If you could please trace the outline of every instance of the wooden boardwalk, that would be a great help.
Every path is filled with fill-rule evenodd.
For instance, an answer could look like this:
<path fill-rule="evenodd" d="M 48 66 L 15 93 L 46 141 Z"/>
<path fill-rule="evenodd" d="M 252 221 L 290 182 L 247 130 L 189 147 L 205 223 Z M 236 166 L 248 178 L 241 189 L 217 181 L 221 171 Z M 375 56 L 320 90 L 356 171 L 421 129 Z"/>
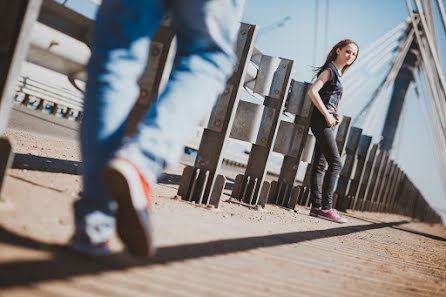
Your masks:
<path fill-rule="evenodd" d="M 155 187 L 153 213 L 159 255 L 152 260 L 136 259 L 126 253 L 116 237 L 113 241 L 114 256 L 90 259 L 72 253 L 64 247 L 73 232 L 72 202 L 76 199 L 81 181 L 80 176 L 63 173 L 13 169 L 9 171 L 5 187 L 5 194 L 13 205 L 9 210 L 3 205 L 0 213 L 0 296 L 191 296 L 418 296 L 446 296 L 446 230 L 444 226 L 415 222 L 406 217 L 394 215 L 354 212 L 346 214 L 350 222 L 342 225 L 310 217 L 306 208 L 301 207 L 294 212 L 275 206 L 268 205 L 265 211 L 251 210 L 235 204 L 223 202 L 220 211 L 215 211 L 173 199 L 176 192 L 176 183 L 182 168 L 178 167 L 169 171 L 163 182 Z M 77 154 L 72 145 L 48 139 L 34 143 L 25 135 L 16 135 L 17 151 L 38 155 L 44 145 L 45 157 L 75 159 Z"/>

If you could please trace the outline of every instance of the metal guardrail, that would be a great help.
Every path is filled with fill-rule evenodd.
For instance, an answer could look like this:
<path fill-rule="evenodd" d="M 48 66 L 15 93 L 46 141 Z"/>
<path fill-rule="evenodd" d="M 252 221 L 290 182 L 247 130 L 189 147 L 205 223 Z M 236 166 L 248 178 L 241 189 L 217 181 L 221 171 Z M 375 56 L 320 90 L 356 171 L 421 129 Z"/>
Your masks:
<path fill-rule="evenodd" d="M 309 205 L 308 178 L 312 163 L 308 163 L 306 178 L 301 186 L 296 184 L 296 172 L 302 161 L 308 162 L 315 140 L 307 137 L 312 105 L 306 93 L 307 84 L 294 81 L 290 77 L 293 61 L 265 55 L 253 47 L 256 34 L 256 26 L 242 23 L 239 33 L 237 47 L 237 67 L 211 113 L 208 125 L 204 129 L 194 166 L 185 167 L 177 194 L 185 200 L 218 207 L 227 180 L 219 172 L 222 161 L 225 144 L 231 136 L 251 145 L 245 173 L 237 176 L 232 193 L 232 200 L 250 207 L 263 207 L 267 202 L 294 209 L 296 204 Z M 431 222 L 440 222 L 440 218 L 405 174 L 376 144 L 371 145 L 370 137 L 362 134 L 362 129 L 350 126 L 350 118 L 344 118 L 338 129 L 336 141 L 344 163 L 335 196 L 335 206 L 342 210 L 349 208 L 362 210 L 396 212 Z M 158 93 L 170 70 L 169 62 L 175 47 L 174 36 L 169 21 L 165 20 L 154 38 L 150 49 L 148 66 L 140 81 L 140 95 L 132 115 L 136 123 Z M 44 0 L 39 21 L 70 36 L 79 42 L 87 43 L 91 21 L 50 0 Z M 62 106 L 74 110 L 83 108 L 79 94 L 65 92 L 30 79 L 22 78 L 17 87 L 18 92 L 17 101 L 22 102 L 35 98 L 44 100 L 34 107 L 45 109 L 56 106 Z M 271 182 L 265 181 L 267 163 L 274 151 L 284 157 L 278 180 Z M 247 87 L 262 104 L 240 101 L 238 96 L 242 87 Z M 27 25 L 26 31 L 31 29 L 21 15 L 16 22 Z M 282 120 L 285 109 L 292 120 Z M 29 43 L 31 36 L 25 35 L 23 44 Z M 41 1 L 31 0 L 34 5 L 39 6 Z M 21 51 L 20 42 L 15 45 L 16 50 Z M 2 105 L 9 98 L 2 95 Z M 28 18 L 31 24 L 37 16 Z M 36 8 L 24 5 L 32 11 Z"/>
<path fill-rule="evenodd" d="M 84 68 L 88 61 L 91 53 L 89 47 L 84 43 L 60 32 L 43 24 L 36 22 L 33 27 L 32 32 L 31 45 L 27 55 L 27 61 L 40 66 L 68 76 L 72 79 L 76 79 L 84 81 L 86 80 L 86 75 Z"/>
<path fill-rule="evenodd" d="M 40 8 L 40 13 L 38 19 L 39 22 L 47 26 L 59 31 L 64 34 L 80 41 L 88 45 L 89 37 L 93 24 L 92 20 L 68 8 L 63 5 L 51 0 L 43 0 L 42 4 Z"/>

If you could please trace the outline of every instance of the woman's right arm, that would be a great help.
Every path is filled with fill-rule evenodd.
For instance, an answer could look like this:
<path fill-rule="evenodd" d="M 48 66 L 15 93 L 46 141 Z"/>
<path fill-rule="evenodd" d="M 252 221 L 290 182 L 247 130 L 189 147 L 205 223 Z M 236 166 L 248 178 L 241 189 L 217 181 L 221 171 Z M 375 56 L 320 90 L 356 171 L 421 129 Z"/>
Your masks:
<path fill-rule="evenodd" d="M 308 91 L 308 94 L 314 105 L 315 105 L 325 118 L 329 127 L 331 127 L 335 125 L 336 124 L 336 120 L 333 115 L 329 113 L 319 94 L 319 92 L 325 83 L 331 79 L 331 72 L 327 69 L 320 74 L 316 80 L 312 85 Z"/>

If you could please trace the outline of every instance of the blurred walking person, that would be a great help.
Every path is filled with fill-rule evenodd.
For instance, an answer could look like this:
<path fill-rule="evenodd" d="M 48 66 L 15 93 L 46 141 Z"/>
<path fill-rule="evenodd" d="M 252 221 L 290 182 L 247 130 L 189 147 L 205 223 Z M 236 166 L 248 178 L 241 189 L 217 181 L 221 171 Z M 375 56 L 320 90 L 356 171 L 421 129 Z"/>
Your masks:
<path fill-rule="evenodd" d="M 88 73 L 83 120 L 81 127 L 81 144 L 83 163 L 83 190 L 81 199 L 74 204 L 76 228 L 71 245 L 74 250 L 88 255 L 106 255 L 110 253 L 109 242 L 116 229 L 120 238 L 131 253 L 138 256 L 152 256 L 155 252 L 150 217 L 150 191 L 165 167 L 178 163 L 184 142 L 189 138 L 197 124 L 211 108 L 224 87 L 227 79 L 232 73 L 236 58 L 234 51 L 235 41 L 244 0 L 131 0 L 104 0 L 98 12 L 91 40 L 92 55 L 87 68 Z M 139 124 L 135 136 L 124 137 L 129 114 L 137 99 L 139 92 L 137 81 L 146 65 L 150 42 L 163 17 L 167 12 L 171 13 L 175 26 L 178 47 L 173 69 L 166 87 Z"/>

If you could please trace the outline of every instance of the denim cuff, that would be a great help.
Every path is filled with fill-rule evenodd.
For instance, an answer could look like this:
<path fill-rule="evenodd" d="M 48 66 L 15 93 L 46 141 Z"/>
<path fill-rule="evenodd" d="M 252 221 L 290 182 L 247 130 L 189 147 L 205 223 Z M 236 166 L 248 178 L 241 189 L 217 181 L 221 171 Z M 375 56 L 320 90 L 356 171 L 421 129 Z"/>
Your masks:
<path fill-rule="evenodd" d="M 132 143 L 128 143 L 121 148 L 116 154 L 116 157 L 120 157 L 126 159 L 130 161 L 138 168 L 140 172 L 149 184 L 152 185 L 156 184 L 158 179 L 161 174 L 163 169 L 163 165 L 156 161 L 154 159 L 150 154 L 144 153 L 139 149 L 137 145 Z"/>

